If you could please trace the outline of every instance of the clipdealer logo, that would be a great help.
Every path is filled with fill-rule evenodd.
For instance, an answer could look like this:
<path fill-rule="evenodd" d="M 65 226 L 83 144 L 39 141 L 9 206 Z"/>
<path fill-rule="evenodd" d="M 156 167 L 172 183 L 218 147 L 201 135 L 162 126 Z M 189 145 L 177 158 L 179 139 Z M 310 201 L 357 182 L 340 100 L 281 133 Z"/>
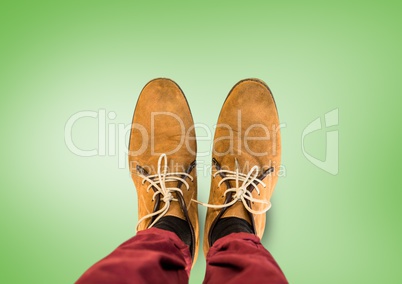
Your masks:
<path fill-rule="evenodd" d="M 151 118 L 151 129 L 149 134 L 145 127 L 139 124 L 123 123 L 118 123 L 114 121 L 118 115 L 113 111 L 107 112 L 105 108 L 97 111 L 89 110 L 80 111 L 70 116 L 67 120 L 64 130 L 64 137 L 65 143 L 70 152 L 81 157 L 106 156 L 117 156 L 118 160 L 118 168 L 122 169 L 127 167 L 128 146 L 127 142 L 131 130 L 134 129 L 141 134 L 142 145 L 131 154 L 138 155 L 150 146 L 155 155 L 160 154 L 155 152 L 154 138 L 155 134 L 154 125 L 157 116 L 160 120 L 163 116 L 167 116 L 176 121 L 182 132 L 182 136 L 179 145 L 174 149 L 169 150 L 169 154 L 171 154 L 184 145 L 191 152 L 195 151 L 189 148 L 188 139 L 184 139 L 192 129 L 198 129 L 204 133 L 203 137 L 198 135 L 197 140 L 206 142 L 209 141 L 213 142 L 213 134 L 216 128 L 222 127 L 228 130 L 228 136 L 224 139 L 238 139 L 239 129 L 232 129 L 227 125 L 214 125 L 213 129 L 206 125 L 201 123 L 195 123 L 193 127 L 186 130 L 183 123 L 178 116 L 173 113 L 161 112 L 152 113 Z M 337 108 L 324 114 L 324 119 L 318 117 L 306 126 L 303 130 L 301 136 L 301 147 L 302 153 L 307 160 L 317 167 L 332 175 L 337 175 L 339 170 L 339 132 L 336 128 L 339 124 L 339 109 Z M 84 149 L 78 145 L 73 140 L 73 133 L 75 125 L 80 119 L 95 119 L 97 122 L 97 130 L 98 134 L 96 147 L 92 149 Z M 275 126 L 271 129 L 266 129 L 260 124 L 250 126 L 246 131 L 242 143 L 247 146 L 249 140 L 270 140 L 275 145 L 277 132 L 287 127 L 286 122 Z M 311 135 L 318 131 L 326 131 L 325 152 L 325 158 L 322 160 L 314 156 L 306 150 L 305 140 L 307 136 Z M 248 137 L 248 133 L 254 128 L 261 128 L 262 137 Z M 208 151 L 194 153 L 200 157 L 204 157 L 210 155 L 212 151 L 212 143 Z M 216 155 L 231 154 L 240 150 L 229 147 L 225 153 L 215 153 Z M 268 154 L 266 153 L 256 153 L 247 147 L 244 147 L 249 154 L 259 156 Z M 280 166 L 281 175 L 286 177 L 286 167 L 283 165 Z M 237 124 L 241 129 L 241 111 L 237 115 Z"/>
<path fill-rule="evenodd" d="M 333 175 L 337 175 L 339 171 L 339 131 L 336 129 L 330 130 L 339 124 L 339 108 L 327 112 L 324 116 L 324 123 L 320 117 L 319 117 L 310 123 L 303 131 L 301 139 L 302 151 L 303 155 L 313 164 L 319 168 Z M 323 131 L 324 129 L 326 132 L 326 141 L 325 152 L 326 152 L 324 160 L 321 160 L 309 154 L 305 148 L 305 137 L 317 131 Z"/>

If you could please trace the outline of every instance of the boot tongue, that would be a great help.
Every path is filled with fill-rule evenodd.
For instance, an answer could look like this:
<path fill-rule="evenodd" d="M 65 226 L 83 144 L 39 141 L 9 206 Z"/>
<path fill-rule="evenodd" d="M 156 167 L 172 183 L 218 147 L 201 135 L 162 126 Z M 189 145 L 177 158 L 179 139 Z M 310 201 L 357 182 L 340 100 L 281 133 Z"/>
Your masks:
<path fill-rule="evenodd" d="M 245 208 L 242 202 L 240 201 L 237 202 L 227 209 L 221 218 L 234 217 L 240 218 L 245 220 L 250 224 L 251 224 L 250 215 L 248 211 Z"/>
<path fill-rule="evenodd" d="M 260 169 L 262 167 L 261 166 L 258 162 L 258 160 L 252 157 L 243 157 L 246 155 L 239 156 L 231 155 L 233 156 L 228 155 L 223 157 L 222 158 L 220 163 L 221 169 L 236 172 L 236 167 L 238 167 L 239 173 L 246 174 L 248 174 L 251 169 L 255 166 L 259 166 Z"/>
<path fill-rule="evenodd" d="M 247 174 L 248 172 L 254 165 L 250 165 L 249 161 L 246 162 L 242 157 L 238 156 L 239 157 L 231 156 L 225 156 L 222 160 L 222 164 L 220 164 L 222 170 L 228 170 L 234 172 L 238 169 L 239 173 Z M 241 200 L 227 208 L 221 218 L 234 217 L 240 218 L 245 220 L 250 224 L 252 223 L 250 218 L 250 214 L 244 206 Z M 236 186 L 234 178 L 233 180 L 230 180 L 230 187 L 233 188 Z M 241 185 L 242 181 L 239 181 L 239 185 Z"/>
<path fill-rule="evenodd" d="M 172 200 L 171 199 L 169 208 L 165 216 L 173 216 L 177 217 L 181 219 L 185 219 L 185 217 L 180 206 L 180 205 L 179 201 Z M 177 188 L 178 182 L 176 181 L 172 181 L 170 182 L 166 182 L 165 184 L 166 188 Z M 174 199 L 178 200 L 178 199 L 177 195 L 181 193 L 173 192 L 171 193 Z M 162 208 L 165 204 L 162 199 L 160 203 L 160 208 Z M 185 190 L 185 186 L 183 184 L 180 188 L 182 191 Z"/>

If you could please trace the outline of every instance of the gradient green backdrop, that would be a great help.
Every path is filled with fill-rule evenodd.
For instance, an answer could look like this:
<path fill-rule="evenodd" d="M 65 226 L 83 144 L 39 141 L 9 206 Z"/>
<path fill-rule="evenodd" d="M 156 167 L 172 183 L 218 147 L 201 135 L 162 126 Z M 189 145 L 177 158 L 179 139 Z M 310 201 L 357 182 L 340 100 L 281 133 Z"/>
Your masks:
<path fill-rule="evenodd" d="M 283 163 L 287 175 L 280 179 L 274 197 L 263 242 L 272 253 L 291 283 L 401 283 L 401 191 L 400 178 L 401 138 L 398 114 L 401 104 L 401 1 L 395 1 L 224 1 L 8 1 L 1 1 L 0 8 L 1 184 L 0 283 L 72 283 L 91 265 L 134 234 L 137 217 L 136 196 L 127 168 L 119 169 L 117 155 L 78 157 L 68 150 L 64 140 L 64 127 L 70 116 L 82 110 L 116 112 L 117 118 L 107 120 L 108 125 L 129 124 L 138 94 L 147 81 L 160 76 L 172 78 L 180 85 L 187 96 L 195 121 L 213 127 L 227 92 L 240 78 L 255 77 L 265 80 L 273 91 L 283 124 Z M 339 107 L 339 125 L 330 129 L 339 131 L 339 174 L 334 176 L 316 167 L 305 158 L 301 146 L 301 134 L 310 122 Z M 74 143 L 85 149 L 97 148 L 98 134 L 96 118 L 77 121 L 73 133 Z M 306 138 L 306 150 L 324 160 L 326 130 L 321 130 Z M 199 199 L 207 201 L 210 178 L 207 171 L 199 167 Z M 191 275 L 190 283 L 201 283 L 204 274 L 205 258 L 201 255 Z M 199 151 L 210 150 L 211 140 L 199 141 Z M 211 158 L 210 154 L 199 158 L 199 164 L 208 167 Z M 204 137 L 206 132 L 199 128 L 197 134 Z M 202 226 L 206 210 L 201 209 Z"/>

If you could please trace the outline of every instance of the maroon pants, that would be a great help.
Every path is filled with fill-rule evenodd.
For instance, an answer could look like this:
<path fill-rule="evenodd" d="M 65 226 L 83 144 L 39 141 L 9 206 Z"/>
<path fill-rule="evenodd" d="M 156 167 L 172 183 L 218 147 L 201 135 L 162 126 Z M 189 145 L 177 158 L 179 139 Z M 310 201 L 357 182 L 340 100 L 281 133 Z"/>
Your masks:
<path fill-rule="evenodd" d="M 189 248 L 174 233 L 156 228 L 152 228 L 140 232 L 134 237 L 122 244 L 109 255 L 92 266 L 75 283 L 82 284 L 92 283 L 96 284 L 111 283 L 115 284 L 130 283 L 188 283 L 191 266 L 191 257 Z M 207 256 L 207 265 L 204 283 L 217 283 L 221 284 L 238 283 L 288 283 L 283 273 L 271 255 L 262 245 L 258 237 L 247 233 L 234 233 L 217 240 L 211 248 Z"/>

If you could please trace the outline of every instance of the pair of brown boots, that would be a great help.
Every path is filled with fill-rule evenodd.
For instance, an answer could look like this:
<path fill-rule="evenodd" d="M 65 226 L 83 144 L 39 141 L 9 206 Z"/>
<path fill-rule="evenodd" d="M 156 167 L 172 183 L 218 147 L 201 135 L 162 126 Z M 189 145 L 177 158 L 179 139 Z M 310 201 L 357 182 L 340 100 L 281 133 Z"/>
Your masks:
<path fill-rule="evenodd" d="M 255 79 L 242 80 L 234 86 L 225 100 L 218 119 L 215 132 L 212 155 L 212 178 L 208 205 L 197 200 L 196 155 L 197 151 L 195 129 L 191 111 L 182 90 L 176 83 L 168 79 L 156 79 L 149 82 L 143 89 L 139 97 L 133 116 L 129 148 L 129 162 L 131 175 L 138 193 L 138 215 L 139 219 L 137 230 L 144 230 L 153 226 L 164 216 L 174 216 L 186 221 L 189 225 L 191 236 L 190 248 L 194 264 L 198 254 L 199 238 L 198 203 L 208 206 L 204 234 L 204 251 L 206 255 L 212 243 L 212 231 L 221 218 L 235 217 L 248 221 L 254 234 L 261 238 L 264 231 L 266 220 L 266 212 L 271 206 L 270 201 L 278 176 L 280 163 L 281 145 L 278 114 L 274 100 L 268 86 L 262 81 Z"/>

